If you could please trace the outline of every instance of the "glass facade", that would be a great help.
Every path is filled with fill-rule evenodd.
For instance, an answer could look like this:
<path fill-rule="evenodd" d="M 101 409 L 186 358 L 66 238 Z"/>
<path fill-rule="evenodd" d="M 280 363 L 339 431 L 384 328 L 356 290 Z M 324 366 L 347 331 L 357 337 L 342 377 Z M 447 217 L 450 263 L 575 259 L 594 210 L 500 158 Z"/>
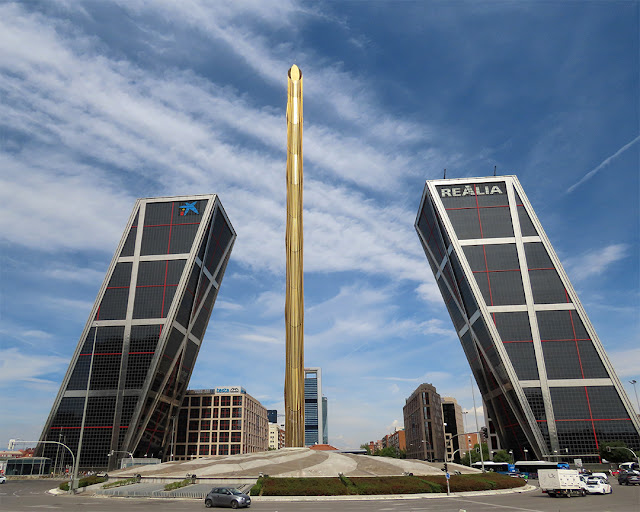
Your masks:
<path fill-rule="evenodd" d="M 118 459 L 130 452 L 136 457 L 166 457 L 170 421 L 177 417 L 235 239 L 235 233 L 218 198 L 214 195 L 142 199 L 137 201 L 106 277 L 41 436 L 42 440 L 61 441 L 79 456 L 79 466 L 84 469 L 114 469 Z M 42 445 L 41 453 L 48 458 L 56 449 L 55 445 Z"/>
<path fill-rule="evenodd" d="M 622 439 L 630 448 L 640 448 L 640 423 L 578 299 L 516 177 L 504 177 L 428 181 L 415 224 L 418 235 L 487 408 L 487 414 L 500 439 L 501 445 L 514 450 L 515 457 L 524 458 L 525 447 L 539 458 L 581 458 L 587 462 L 599 462 L 598 449 L 603 442 Z"/>
<path fill-rule="evenodd" d="M 322 373 L 320 368 L 305 368 L 304 388 L 305 408 L 304 414 L 305 418 L 305 446 L 310 446 L 327 442 L 327 436 L 324 430 L 327 423 L 326 412 L 327 407 L 326 402 L 326 398 L 322 397 Z"/>

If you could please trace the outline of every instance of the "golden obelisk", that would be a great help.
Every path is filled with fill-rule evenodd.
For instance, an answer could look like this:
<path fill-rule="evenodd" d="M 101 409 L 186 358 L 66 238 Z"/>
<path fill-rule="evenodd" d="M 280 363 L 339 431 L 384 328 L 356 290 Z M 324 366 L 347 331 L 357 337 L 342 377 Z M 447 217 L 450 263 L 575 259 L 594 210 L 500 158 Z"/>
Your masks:
<path fill-rule="evenodd" d="M 303 127 L 303 90 L 302 73 L 297 66 L 293 65 L 288 72 L 288 91 L 286 117 L 287 121 L 287 166 L 286 170 L 287 188 L 287 214 L 285 244 L 286 250 L 286 293 L 285 310 L 286 344 L 286 361 L 284 394 L 285 404 L 285 447 L 303 447 L 305 443 L 304 434 L 304 299 L 303 290 L 303 158 L 302 149 Z"/>

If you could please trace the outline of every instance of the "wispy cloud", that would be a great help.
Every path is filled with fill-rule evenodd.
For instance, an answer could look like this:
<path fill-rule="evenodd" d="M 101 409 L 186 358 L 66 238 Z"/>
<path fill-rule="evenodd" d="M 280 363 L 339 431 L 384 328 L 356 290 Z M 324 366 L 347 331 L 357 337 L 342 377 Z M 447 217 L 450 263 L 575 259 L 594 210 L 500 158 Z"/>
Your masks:
<path fill-rule="evenodd" d="M 565 265 L 573 280 L 577 281 L 581 281 L 587 278 L 604 273 L 612 264 L 622 260 L 627 257 L 629 248 L 628 244 L 614 244 L 599 249 L 593 250 L 578 256 L 565 259 Z"/>
<path fill-rule="evenodd" d="M 574 190 L 579 186 L 593 177 L 597 173 L 605 167 L 640 140 L 640 134 L 630 142 L 626 144 L 619 149 L 613 154 L 605 159 L 597 166 L 593 169 L 587 173 L 577 182 L 571 186 L 567 189 L 567 193 L 570 193 Z"/>

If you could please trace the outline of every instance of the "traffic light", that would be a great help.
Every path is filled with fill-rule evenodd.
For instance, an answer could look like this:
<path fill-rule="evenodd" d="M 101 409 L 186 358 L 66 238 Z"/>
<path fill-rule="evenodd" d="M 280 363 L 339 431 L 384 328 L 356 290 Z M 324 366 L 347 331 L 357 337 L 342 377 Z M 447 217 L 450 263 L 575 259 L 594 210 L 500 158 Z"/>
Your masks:
<path fill-rule="evenodd" d="M 481 430 L 481 435 L 484 440 L 488 439 L 488 431 L 487 427 L 482 427 Z"/>
<path fill-rule="evenodd" d="M 448 465 L 446 461 L 444 464 L 444 469 L 445 473 L 448 472 Z"/>

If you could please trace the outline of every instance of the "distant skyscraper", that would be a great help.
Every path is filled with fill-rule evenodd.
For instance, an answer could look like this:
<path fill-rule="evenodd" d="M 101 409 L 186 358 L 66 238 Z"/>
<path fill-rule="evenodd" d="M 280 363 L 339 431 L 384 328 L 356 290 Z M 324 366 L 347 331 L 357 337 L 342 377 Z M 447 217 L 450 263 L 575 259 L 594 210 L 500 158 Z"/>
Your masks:
<path fill-rule="evenodd" d="M 304 382 L 305 398 L 305 446 L 326 443 L 323 428 L 325 424 L 323 417 L 322 385 L 321 368 L 304 368 L 305 376 Z"/>
<path fill-rule="evenodd" d="M 525 447 L 538 459 L 581 458 L 586 462 L 597 461 L 599 448 L 605 441 L 622 440 L 631 448 L 640 448 L 640 423 L 605 351 L 524 192 L 515 175 L 496 177 L 427 181 L 415 225 L 426 255 L 486 405 L 486 413 L 504 448 L 513 450 L 515 458 L 524 458 Z"/>
<path fill-rule="evenodd" d="M 107 273 L 42 433 L 41 440 L 64 441 L 76 455 L 81 444 L 79 464 L 82 468 L 114 468 L 117 460 L 130 451 L 136 456 L 162 457 L 186 390 L 229 258 L 236 235 L 216 194 L 145 199 L 137 201 Z M 55 455 L 55 445 L 46 444 L 42 450 L 49 458 Z"/>

